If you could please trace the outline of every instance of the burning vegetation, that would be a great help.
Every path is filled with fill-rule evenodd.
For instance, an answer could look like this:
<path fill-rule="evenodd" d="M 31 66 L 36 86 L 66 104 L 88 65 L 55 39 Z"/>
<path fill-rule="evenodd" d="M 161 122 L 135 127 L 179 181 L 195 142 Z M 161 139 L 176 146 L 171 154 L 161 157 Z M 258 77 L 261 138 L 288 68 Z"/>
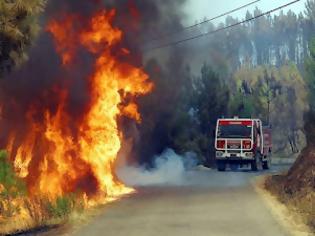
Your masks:
<path fill-rule="evenodd" d="M 54 197 L 79 190 L 91 197 L 98 195 L 110 197 L 116 197 L 132 190 L 126 188 L 118 181 L 113 173 L 114 162 L 120 149 L 123 135 L 119 130 L 117 119 L 125 115 L 140 122 L 140 118 L 134 98 L 147 93 L 152 89 L 152 85 L 148 80 L 148 76 L 140 69 L 126 63 L 118 61 L 112 54 L 112 48 L 121 40 L 122 32 L 110 24 L 115 14 L 115 10 L 97 12 L 91 19 L 86 20 L 86 28 L 76 28 L 76 23 L 79 16 L 69 16 L 56 20 L 51 20 L 47 26 L 47 31 L 52 35 L 56 50 L 60 56 L 60 63 L 65 73 L 71 74 L 76 68 L 75 60 L 78 49 L 85 50 L 94 62 L 92 73 L 87 76 L 89 100 L 79 121 L 73 126 L 73 118 L 69 112 L 69 94 L 67 88 L 61 88 L 56 84 L 51 88 L 56 104 L 54 111 L 37 106 L 36 101 L 29 107 L 25 117 L 26 131 L 12 128 L 7 143 L 7 149 L 18 175 L 26 180 L 30 193 L 42 193 Z M 75 85 L 69 84 L 70 87 Z"/>
<path fill-rule="evenodd" d="M 8 170 L 16 173 L 12 179 L 26 183 L 25 190 L 29 200 L 15 196 L 13 205 L 17 210 L 6 216 L 21 219 L 34 218 L 32 214 L 44 214 L 44 212 L 54 212 L 54 204 L 62 204 L 62 197 L 76 193 L 76 198 L 81 199 L 84 205 L 92 205 L 106 202 L 133 191 L 118 180 L 114 172 L 115 162 L 123 140 L 124 134 L 119 125 L 119 119 L 125 117 L 136 122 L 141 122 L 141 117 L 138 110 L 137 98 L 150 92 L 154 88 L 148 76 L 142 69 L 133 65 L 122 58 L 131 56 L 131 52 L 121 44 L 124 32 L 112 25 L 116 13 L 115 9 L 98 9 L 89 14 L 84 14 L 63 12 L 49 19 L 45 28 L 44 45 L 40 42 L 41 48 L 30 52 L 35 56 L 27 64 L 23 66 L 7 80 L 2 82 L 2 87 L 6 91 L 1 96 L 1 113 L 0 126 L 3 130 L 0 141 L 3 148 L 7 150 L 8 161 L 3 153 L 3 162 L 9 161 L 13 165 L 8 164 Z M 8 211 L 8 204 L 13 199 L 11 195 L 2 205 L 0 215 Z M 0 187 L 9 190 L 17 187 L 13 184 Z M 32 76 L 37 76 L 31 83 L 27 85 L 25 81 Z M 51 55 L 52 61 L 43 58 L 46 54 Z M 70 200 L 64 204 L 76 205 Z M 38 74 L 34 74 L 35 68 L 39 68 Z"/>

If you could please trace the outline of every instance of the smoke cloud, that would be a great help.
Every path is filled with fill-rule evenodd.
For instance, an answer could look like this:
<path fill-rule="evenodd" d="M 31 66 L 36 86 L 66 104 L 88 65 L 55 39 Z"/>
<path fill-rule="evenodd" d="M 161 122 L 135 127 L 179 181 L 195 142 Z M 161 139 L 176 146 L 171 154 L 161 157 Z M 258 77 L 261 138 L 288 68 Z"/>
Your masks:
<path fill-rule="evenodd" d="M 148 186 L 171 185 L 181 185 L 185 184 L 185 177 L 186 171 L 192 168 L 197 165 L 196 156 L 192 153 L 187 153 L 183 156 L 180 156 L 171 149 L 167 149 L 159 156 L 155 156 L 154 159 L 153 168 L 126 166 L 118 168 L 117 173 L 119 178 L 125 183 L 130 186 L 136 187 L 139 186 Z"/>

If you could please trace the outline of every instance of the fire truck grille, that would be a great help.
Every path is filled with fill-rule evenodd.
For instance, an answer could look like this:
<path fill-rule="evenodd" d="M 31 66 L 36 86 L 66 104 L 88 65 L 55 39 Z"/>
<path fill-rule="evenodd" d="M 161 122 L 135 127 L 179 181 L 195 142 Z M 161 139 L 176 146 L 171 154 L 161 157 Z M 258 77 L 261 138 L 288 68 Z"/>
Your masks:
<path fill-rule="evenodd" d="M 234 150 L 232 151 L 226 151 L 229 153 L 241 153 L 241 150 Z"/>
<path fill-rule="evenodd" d="M 241 144 L 227 144 L 227 148 L 230 149 L 241 149 Z"/>

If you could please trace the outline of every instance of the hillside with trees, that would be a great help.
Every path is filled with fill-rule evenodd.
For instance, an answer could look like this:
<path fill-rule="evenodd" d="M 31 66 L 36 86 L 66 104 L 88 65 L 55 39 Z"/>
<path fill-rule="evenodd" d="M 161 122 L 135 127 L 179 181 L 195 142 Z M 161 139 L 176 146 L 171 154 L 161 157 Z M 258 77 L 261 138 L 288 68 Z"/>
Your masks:
<path fill-rule="evenodd" d="M 287 174 L 278 176 L 274 176 L 268 179 L 266 183 L 267 188 L 278 196 L 281 201 L 303 216 L 303 217 L 312 228 L 315 229 L 315 217 L 314 219 L 315 211 L 314 207 L 315 201 L 315 183 L 314 179 L 315 173 L 315 118 L 314 93 L 315 95 L 315 40 L 310 41 L 310 55 L 306 60 L 305 66 L 306 72 L 305 78 L 308 89 L 309 110 L 305 114 L 305 130 L 307 142 L 306 148 L 302 152 L 293 166 Z"/>
<path fill-rule="evenodd" d="M 309 49 L 310 42 L 315 35 L 315 1 L 308 0 L 305 6 L 305 12 L 297 14 L 291 10 L 261 17 L 251 22 L 216 33 L 215 37 L 211 36 L 179 45 L 175 48 L 170 48 L 162 60 L 155 60 L 155 66 L 160 70 L 147 70 L 156 83 L 156 96 L 172 99 L 170 104 L 168 99 L 162 103 L 143 97 L 144 111 L 148 107 L 155 107 L 150 116 L 154 116 L 153 120 L 145 119 L 139 129 L 141 134 L 148 133 L 156 129 L 160 131 L 145 141 L 145 145 L 139 144 L 141 160 L 145 162 L 150 161 L 150 157 L 160 153 L 167 147 L 173 148 L 177 152 L 182 153 L 190 150 L 174 144 L 182 142 L 184 131 L 168 134 L 172 129 L 176 130 L 179 123 L 181 127 L 191 127 L 189 132 L 195 137 L 207 133 L 209 142 L 213 142 L 214 123 L 218 117 L 237 115 L 244 116 L 259 117 L 266 124 L 272 125 L 274 129 L 275 156 L 289 156 L 298 154 L 306 146 L 306 136 L 304 126 L 304 114 L 309 108 L 306 74 L 304 63 L 310 54 Z M 201 32 L 208 32 L 237 23 L 240 19 L 229 16 L 221 24 L 215 25 L 211 23 L 201 25 L 182 32 L 177 35 L 171 35 L 155 42 L 157 45 L 199 34 Z M 228 88 L 226 96 L 213 87 L 203 91 L 202 70 L 205 63 L 218 79 L 220 85 Z M 212 94 L 202 96 L 212 96 L 212 104 L 208 105 L 208 115 L 212 121 L 200 118 L 200 111 L 196 101 L 204 91 Z M 189 144 L 202 160 L 211 159 L 212 154 L 208 150 L 203 148 L 205 142 L 185 136 Z M 247 12 L 243 19 L 249 19 L 262 13 L 257 7 L 253 12 Z M 166 108 L 169 119 L 163 120 L 164 124 L 160 124 L 156 117 L 163 116 Z M 227 109 L 217 109 L 216 103 L 220 104 Z M 167 76 L 157 73 L 161 70 L 166 71 Z M 143 151 L 142 146 L 149 147 Z M 187 89 L 183 90 L 182 83 Z M 150 122 L 150 126 L 145 124 Z M 158 148 L 155 143 L 159 143 Z"/>

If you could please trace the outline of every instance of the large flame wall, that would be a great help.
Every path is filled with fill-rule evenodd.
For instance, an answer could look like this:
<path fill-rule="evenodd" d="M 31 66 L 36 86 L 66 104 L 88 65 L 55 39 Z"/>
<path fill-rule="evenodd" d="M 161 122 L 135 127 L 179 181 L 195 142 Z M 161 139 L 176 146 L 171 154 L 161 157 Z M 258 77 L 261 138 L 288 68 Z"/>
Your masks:
<path fill-rule="evenodd" d="M 89 196 L 99 195 L 109 197 L 115 197 L 132 191 L 117 180 L 113 170 L 114 164 L 121 146 L 123 135 L 119 129 L 117 119 L 123 115 L 140 122 L 141 118 L 136 103 L 136 98 L 150 92 L 153 86 L 150 82 L 148 77 L 141 69 L 120 60 L 125 55 L 130 56 L 128 49 L 122 47 L 120 43 L 123 37 L 123 32 L 112 26 L 112 21 L 116 14 L 115 10 L 105 11 L 97 11 L 92 17 L 71 14 L 50 21 L 46 27 L 46 32 L 52 40 L 55 50 L 59 56 L 59 67 L 62 72 L 58 74 L 59 78 L 53 83 L 49 83 L 36 100 L 30 99 L 23 107 L 23 112 L 17 120 L 24 124 L 10 125 L 6 131 L 7 136 L 1 140 L 6 146 L 18 175 L 27 181 L 30 193 L 39 193 L 56 196 L 75 191 L 85 193 Z M 86 101 L 83 106 L 76 109 L 70 105 L 73 98 L 73 88 L 79 86 L 75 80 L 66 79 L 76 75 L 85 81 L 79 84 L 84 87 Z M 4 127 L 9 121 L 10 115 L 16 106 L 20 111 L 23 101 L 19 104 L 19 97 L 15 96 L 7 105 L 3 102 L 2 107 L 5 115 L 1 117 L 0 126 Z M 86 57 L 91 65 L 87 73 L 80 74 L 83 69 L 82 57 Z M 43 73 L 50 73 L 34 66 L 33 70 L 37 69 Z M 46 55 L 46 60 L 50 60 L 50 55 Z M 51 106 L 49 101 L 54 101 L 54 106 Z M 62 81 L 59 85 L 58 81 Z"/>

